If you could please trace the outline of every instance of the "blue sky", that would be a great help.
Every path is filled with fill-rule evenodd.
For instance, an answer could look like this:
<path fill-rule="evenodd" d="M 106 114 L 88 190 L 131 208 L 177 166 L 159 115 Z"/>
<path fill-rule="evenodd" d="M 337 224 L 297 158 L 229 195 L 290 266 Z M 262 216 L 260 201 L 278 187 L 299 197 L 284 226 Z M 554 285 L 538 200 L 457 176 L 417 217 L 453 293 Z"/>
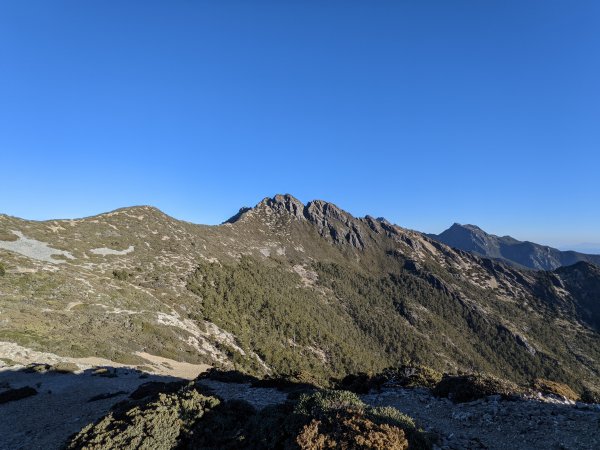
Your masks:
<path fill-rule="evenodd" d="M 0 1 L 0 138 L 1 212 L 32 219 L 85 216 L 128 205 L 151 204 L 176 217 L 199 223 L 217 223 L 270 194 L 289 192 L 304 201 L 319 198 L 331 201 L 357 215 L 384 216 L 399 225 L 439 233 L 453 222 L 474 223 L 491 232 L 558 245 L 600 242 L 600 179 L 600 3 L 596 1 L 280 1 Z"/>

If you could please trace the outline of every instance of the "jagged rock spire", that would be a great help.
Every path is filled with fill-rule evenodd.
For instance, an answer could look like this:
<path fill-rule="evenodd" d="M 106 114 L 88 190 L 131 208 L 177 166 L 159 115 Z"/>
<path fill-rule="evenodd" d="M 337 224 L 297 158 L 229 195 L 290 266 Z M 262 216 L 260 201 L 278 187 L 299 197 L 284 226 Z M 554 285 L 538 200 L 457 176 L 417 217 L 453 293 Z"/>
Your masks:
<path fill-rule="evenodd" d="M 301 201 L 289 194 L 278 194 L 271 198 L 267 197 L 262 200 L 255 208 L 256 209 L 263 207 L 267 207 L 276 212 L 289 214 L 297 219 L 302 220 L 304 217 L 304 212 L 305 206 Z"/>

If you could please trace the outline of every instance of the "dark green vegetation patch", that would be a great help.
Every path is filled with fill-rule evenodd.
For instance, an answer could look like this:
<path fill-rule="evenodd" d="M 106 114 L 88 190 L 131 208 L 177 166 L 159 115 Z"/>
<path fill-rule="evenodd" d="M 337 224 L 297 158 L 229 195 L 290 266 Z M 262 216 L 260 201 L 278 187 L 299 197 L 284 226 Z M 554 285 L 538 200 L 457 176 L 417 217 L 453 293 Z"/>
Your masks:
<path fill-rule="evenodd" d="M 487 375 L 483 374 L 472 374 L 468 375 L 447 375 L 438 383 L 432 391 L 435 396 L 446 397 L 457 403 L 469 402 L 489 396 L 494 395 L 499 395 L 505 398 L 510 398 L 524 392 L 522 388 L 511 382 Z"/>
<path fill-rule="evenodd" d="M 203 318 L 235 334 L 243 348 L 253 350 L 278 374 L 309 372 L 325 386 L 330 377 L 338 377 L 350 373 L 381 373 L 386 367 L 399 366 L 407 360 L 442 372 L 455 370 L 456 366 L 489 373 L 525 384 L 539 377 L 561 380 L 577 387 L 581 387 L 581 376 L 590 374 L 581 370 L 580 360 L 571 353 L 565 336 L 552 332 L 539 317 L 532 317 L 527 304 L 500 303 L 487 292 L 465 284 L 464 291 L 469 297 L 452 289 L 441 273 L 417 271 L 390 261 L 391 272 L 379 276 L 337 263 L 316 263 L 311 268 L 318 276 L 316 287 L 304 287 L 299 276 L 282 263 L 244 257 L 236 264 L 201 263 L 188 282 L 188 288 L 202 299 L 201 313 Z M 543 343 L 545 351 L 533 352 L 520 337 L 492 317 L 509 317 L 526 325 L 538 343 Z M 600 358 L 600 348 L 593 344 L 599 340 L 594 334 L 582 333 L 580 351 Z M 238 368 L 257 374 L 262 372 L 255 360 L 231 353 Z M 550 302 L 545 304 L 537 300 L 548 321 L 556 320 L 562 312 Z M 431 386 L 438 381 L 433 373 L 412 373 L 412 379 L 435 377 L 422 383 Z M 564 364 L 555 364 L 559 354 Z"/>
<path fill-rule="evenodd" d="M 303 395 L 297 400 L 257 410 L 247 403 L 239 400 L 223 401 L 200 392 L 192 383 L 174 392 L 152 393 L 139 399 L 120 403 L 106 416 L 94 424 L 88 425 L 67 444 L 66 449 L 142 449 L 165 450 L 176 448 L 181 450 L 206 449 L 307 449 L 346 448 L 387 450 L 392 449 L 431 449 L 428 435 L 418 428 L 412 419 L 391 407 L 373 408 L 366 405 L 353 393 L 345 391 L 319 391 Z"/>

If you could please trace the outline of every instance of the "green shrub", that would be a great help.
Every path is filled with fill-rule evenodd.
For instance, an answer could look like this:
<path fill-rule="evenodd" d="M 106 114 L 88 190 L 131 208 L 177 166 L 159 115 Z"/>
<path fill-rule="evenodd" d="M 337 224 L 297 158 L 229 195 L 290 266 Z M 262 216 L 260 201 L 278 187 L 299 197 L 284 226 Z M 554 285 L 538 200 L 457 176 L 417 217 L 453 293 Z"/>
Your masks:
<path fill-rule="evenodd" d="M 426 433 L 416 427 L 413 419 L 392 407 L 381 407 L 373 408 L 365 405 L 355 393 L 344 391 L 338 391 L 325 390 L 308 395 L 301 396 L 294 410 L 295 413 L 312 421 L 303 428 L 296 443 L 310 445 L 319 442 L 327 448 L 335 442 L 343 447 L 346 438 L 351 438 L 360 441 L 364 438 L 364 444 L 380 442 L 374 436 L 378 436 L 391 448 L 403 448 L 394 446 L 405 440 L 399 438 L 398 429 L 402 431 L 402 438 L 406 437 L 410 443 L 411 447 L 417 450 L 431 449 L 431 444 Z M 356 433 L 348 433 L 348 427 L 355 428 Z M 387 448 L 385 447 L 366 447 L 361 448 Z"/>
<path fill-rule="evenodd" d="M 385 384 L 412 388 L 419 387 L 434 388 L 442 378 L 442 374 L 434 369 L 425 366 L 413 365 L 404 365 L 399 367 L 391 367 L 375 375 L 371 375 L 366 373 L 350 374 L 345 377 L 340 381 L 335 384 L 337 388 L 361 394 L 365 394 L 374 389 L 379 389 Z"/>
<path fill-rule="evenodd" d="M 6 273 L 6 267 L 1 261 L 0 263 L 0 276 L 4 276 Z"/>
<path fill-rule="evenodd" d="M 392 450 L 404 450 L 408 448 L 409 443 L 402 428 L 385 424 L 376 424 L 359 413 L 344 415 L 338 414 L 334 420 L 324 421 L 313 419 L 309 424 L 305 425 L 297 437 L 296 442 L 302 450 L 332 449 L 355 449 Z"/>
<path fill-rule="evenodd" d="M 473 374 L 471 375 L 446 375 L 437 385 L 432 391 L 434 395 L 441 397 L 446 397 L 457 403 L 474 401 L 478 399 L 497 394 L 507 398 L 523 391 L 514 383 L 488 375 L 482 374 Z"/>
<path fill-rule="evenodd" d="M 112 273 L 114 278 L 115 278 L 122 281 L 126 281 L 130 276 L 130 275 L 127 271 L 118 269 L 114 269 Z"/>
<path fill-rule="evenodd" d="M 66 448 L 70 450 L 79 449 L 115 449 L 132 450 L 136 449 L 151 450 L 169 450 L 177 446 L 196 421 L 204 415 L 206 411 L 214 408 L 220 403 L 216 398 L 204 396 L 194 389 L 186 387 L 176 394 L 160 394 L 157 400 L 119 412 L 113 411 L 96 423 L 85 427 L 68 443 Z"/>
<path fill-rule="evenodd" d="M 309 418 L 294 413 L 294 405 L 289 403 L 266 407 L 260 411 L 247 422 L 246 429 L 247 431 L 245 435 L 247 444 L 247 448 L 258 449 L 272 449 L 270 448 L 284 449 L 297 448 L 296 438 L 302 427 L 308 423 Z"/>
<path fill-rule="evenodd" d="M 397 368 L 390 368 L 385 370 L 382 375 L 385 377 L 387 383 L 398 385 L 405 387 L 420 387 L 433 388 L 443 379 L 443 374 L 427 366 L 415 365 L 403 365 Z"/>
<path fill-rule="evenodd" d="M 246 425 L 256 414 L 256 410 L 247 402 L 239 400 L 231 400 L 222 403 L 206 413 L 202 420 L 198 421 L 194 427 L 190 431 L 185 447 L 195 449 L 227 449 L 248 448 L 243 444 L 248 440 L 248 435 L 255 431 Z"/>
<path fill-rule="evenodd" d="M 370 409 L 368 414 L 370 419 L 377 423 L 385 423 L 397 426 L 405 430 L 417 429 L 413 419 L 395 408 L 388 406 L 385 407 L 377 407 Z"/>
<path fill-rule="evenodd" d="M 333 411 L 350 409 L 357 410 L 364 410 L 366 406 L 355 393 L 347 391 L 324 390 L 308 395 L 302 395 L 297 404 L 295 410 L 297 414 L 319 418 L 332 412 Z"/>
<path fill-rule="evenodd" d="M 299 401 L 270 406 L 258 411 L 245 401 L 235 400 L 221 402 L 213 397 L 204 396 L 195 389 L 191 383 L 175 391 L 177 383 L 149 383 L 138 394 L 130 396 L 133 400 L 122 401 L 106 416 L 95 424 L 87 426 L 71 440 L 66 449 L 169 449 L 173 448 L 234 450 L 238 449 L 293 448 L 310 449 L 325 448 L 406 449 L 408 445 L 418 450 L 431 448 L 421 431 L 417 430 L 411 418 L 390 407 L 369 408 L 354 393 L 343 391 L 322 391 L 302 396 Z"/>
<path fill-rule="evenodd" d="M 365 394 L 374 389 L 379 389 L 386 380 L 386 378 L 380 374 L 376 375 L 371 375 L 363 372 L 356 374 L 350 374 L 346 376 L 335 385 L 339 389 L 345 390 L 361 394 Z"/>
<path fill-rule="evenodd" d="M 432 446 L 430 435 L 417 427 L 413 419 L 409 416 L 392 407 L 377 407 L 368 409 L 368 415 L 369 419 L 378 424 L 386 424 L 396 426 L 402 429 L 406 435 L 412 450 L 429 450 Z"/>
<path fill-rule="evenodd" d="M 258 380 L 257 378 L 236 370 L 223 370 L 216 368 L 212 367 L 198 376 L 199 379 L 208 379 L 222 382 L 227 383 L 252 383 Z"/>

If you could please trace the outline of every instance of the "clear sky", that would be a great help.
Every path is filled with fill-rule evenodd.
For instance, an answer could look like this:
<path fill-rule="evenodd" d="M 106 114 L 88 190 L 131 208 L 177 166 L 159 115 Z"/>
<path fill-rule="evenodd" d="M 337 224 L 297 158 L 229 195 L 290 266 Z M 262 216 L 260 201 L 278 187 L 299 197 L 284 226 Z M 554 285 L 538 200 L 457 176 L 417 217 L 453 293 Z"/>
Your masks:
<path fill-rule="evenodd" d="M 31 219 L 85 216 L 133 204 L 151 204 L 176 217 L 199 223 L 217 223 L 264 197 L 289 192 L 302 200 L 327 199 L 356 215 L 383 216 L 400 225 L 428 232 L 440 232 L 454 222 L 474 223 L 491 232 L 556 245 L 600 242 L 600 4 L 597 0 L 345 1 L 313 0 L 116 1 L 0 0 L 0 212 Z"/>

